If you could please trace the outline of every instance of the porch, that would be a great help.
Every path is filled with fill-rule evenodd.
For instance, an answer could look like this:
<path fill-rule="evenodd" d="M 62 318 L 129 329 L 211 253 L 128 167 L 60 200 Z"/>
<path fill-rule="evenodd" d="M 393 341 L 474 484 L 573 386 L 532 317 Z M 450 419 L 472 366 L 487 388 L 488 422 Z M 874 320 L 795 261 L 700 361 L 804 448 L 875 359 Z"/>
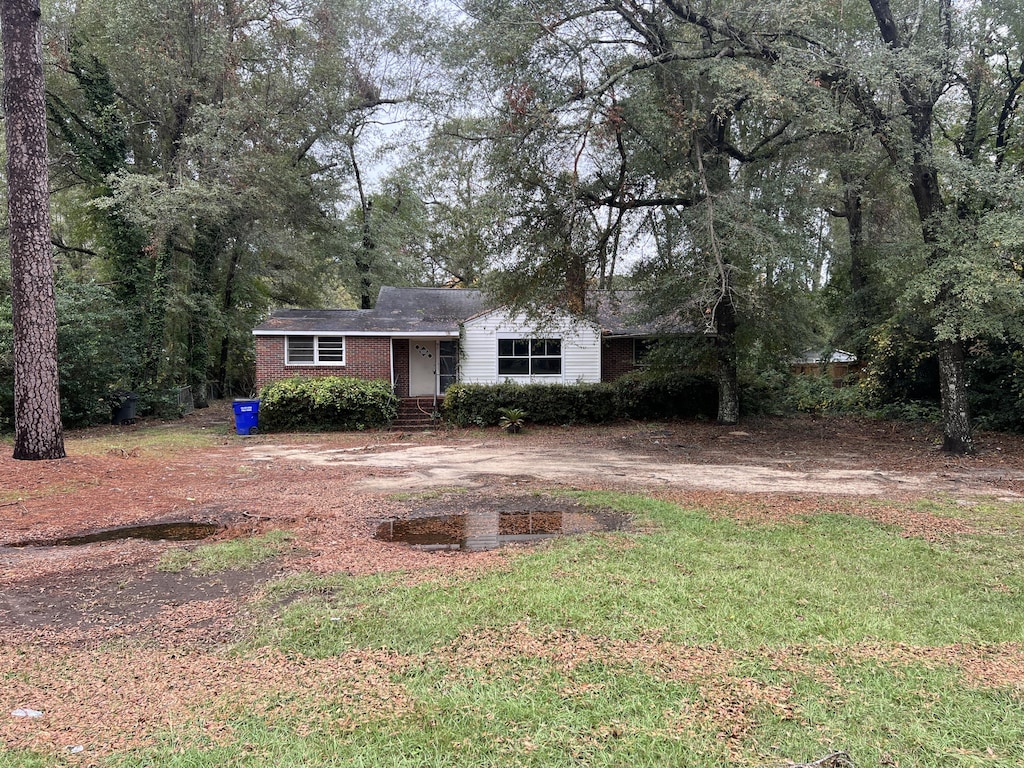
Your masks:
<path fill-rule="evenodd" d="M 435 398 L 440 399 L 448 387 L 457 380 L 459 348 L 458 339 L 436 336 L 404 338 L 394 336 L 391 340 L 391 362 L 393 391 L 401 398 L 429 399 L 432 405 Z"/>

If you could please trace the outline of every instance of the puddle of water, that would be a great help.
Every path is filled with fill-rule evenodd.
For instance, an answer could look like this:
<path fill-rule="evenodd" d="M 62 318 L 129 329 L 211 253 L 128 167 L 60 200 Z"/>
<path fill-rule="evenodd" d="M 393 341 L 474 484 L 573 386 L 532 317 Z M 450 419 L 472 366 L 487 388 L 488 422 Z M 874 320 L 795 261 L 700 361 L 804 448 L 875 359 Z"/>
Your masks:
<path fill-rule="evenodd" d="M 203 539 L 213 535 L 222 529 L 222 525 L 211 523 L 179 522 L 122 527 L 93 532 L 86 534 L 47 540 L 31 540 L 13 543 L 6 545 L 13 548 L 59 546 L 77 546 L 124 539 L 140 539 L 152 541 L 190 541 Z"/>
<path fill-rule="evenodd" d="M 374 537 L 379 540 L 404 543 L 418 549 L 481 551 L 492 549 L 514 542 L 532 542 L 554 537 L 592 532 L 622 530 L 627 520 L 624 515 L 608 512 L 578 512 L 544 511 L 524 512 L 476 511 L 471 513 L 402 519 L 390 519 L 379 524 Z"/>

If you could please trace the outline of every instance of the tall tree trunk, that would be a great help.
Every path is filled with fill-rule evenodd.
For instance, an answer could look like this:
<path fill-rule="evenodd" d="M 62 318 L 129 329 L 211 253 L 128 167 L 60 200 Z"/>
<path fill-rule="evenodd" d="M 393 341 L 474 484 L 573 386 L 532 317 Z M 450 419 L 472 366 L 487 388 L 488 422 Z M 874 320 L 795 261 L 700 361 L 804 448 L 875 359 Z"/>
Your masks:
<path fill-rule="evenodd" d="M 228 317 L 233 305 L 234 286 L 242 251 L 236 244 L 232 251 L 225 283 L 225 288 L 223 296 L 222 308 L 225 317 Z M 228 374 L 228 364 L 230 356 L 230 333 L 225 330 L 222 335 L 217 375 L 218 395 L 223 398 L 227 396 Z"/>
<path fill-rule="evenodd" d="M 578 315 L 582 315 L 586 307 L 586 292 L 587 284 L 586 263 L 582 254 L 574 250 L 568 237 L 566 237 L 566 265 L 565 282 L 566 304 L 569 312 Z"/>
<path fill-rule="evenodd" d="M 853 329 L 864 329 L 869 327 L 872 321 L 870 310 L 869 284 L 867 262 L 867 251 L 864 226 L 864 210 L 862 190 L 864 179 L 856 175 L 843 166 L 839 171 L 844 187 L 843 206 L 842 213 L 847 223 L 850 257 L 849 273 L 851 290 L 849 311 L 851 316 L 850 324 Z M 863 361 L 868 351 L 863 333 L 857 332 L 853 350 L 859 360 Z"/>
<path fill-rule="evenodd" d="M 865 244 L 863 214 L 863 204 L 861 186 L 862 180 L 845 168 L 841 168 L 840 173 L 844 186 L 844 212 L 848 227 L 849 244 L 851 255 L 850 272 L 851 288 L 855 297 L 867 288 L 867 275 L 865 259 Z"/>
<path fill-rule="evenodd" d="M 373 254 L 375 246 L 371 225 L 372 201 L 367 197 L 362 180 L 362 176 L 354 148 L 356 139 L 354 133 L 350 136 L 349 147 L 349 152 L 360 203 L 361 237 L 360 247 L 357 251 L 355 258 L 355 264 L 359 279 L 360 309 L 369 309 L 373 307 L 372 282 Z"/>
<path fill-rule="evenodd" d="M 64 458 L 65 454 L 60 414 L 53 259 L 50 230 L 46 122 L 38 0 L 1 0 L 0 9 L 2 32 L 4 79 L 2 98 L 6 129 L 9 230 L 12 282 L 15 418 L 14 458 L 32 460 Z"/>
<path fill-rule="evenodd" d="M 956 454 L 962 455 L 974 453 L 966 377 L 965 372 L 965 357 L 963 343 L 959 341 L 940 341 L 938 347 L 938 357 L 940 376 L 942 414 L 943 418 L 943 450 Z"/>
<path fill-rule="evenodd" d="M 740 419 L 740 404 L 737 365 L 737 348 L 735 336 L 737 329 L 737 322 L 735 308 L 733 304 L 730 290 L 724 294 L 715 311 L 717 323 L 717 335 L 715 340 L 716 360 L 716 376 L 718 384 L 718 424 L 735 425 Z"/>
<path fill-rule="evenodd" d="M 718 238 L 716 227 L 715 199 L 717 195 L 724 193 L 731 183 L 727 155 L 723 150 L 726 140 L 728 118 L 712 114 L 708 119 L 706 134 L 695 137 L 695 158 L 707 209 L 707 247 L 714 260 L 713 269 L 717 278 L 715 303 L 712 312 L 715 329 L 716 376 L 718 383 L 718 423 L 728 425 L 736 424 L 740 416 L 740 405 L 737 361 L 738 355 L 736 336 L 738 321 L 733 296 L 733 267 Z M 705 163 L 705 147 L 710 150 L 709 162 Z"/>
<path fill-rule="evenodd" d="M 974 450 L 969 403 L 967 396 L 967 380 L 964 348 L 961 340 L 939 342 L 937 352 L 939 367 L 943 435 L 943 450 L 960 455 L 973 454 Z M 934 263 L 944 258 L 943 246 L 934 232 L 934 219 L 945 207 L 943 202 L 935 168 L 929 164 L 915 162 L 911 169 L 911 185 L 921 222 L 924 242 L 930 249 L 929 260 Z M 947 283 L 939 290 L 937 302 L 949 301 L 950 287 Z"/>
<path fill-rule="evenodd" d="M 943 91 L 939 80 L 923 76 L 913 67 L 905 71 L 897 71 L 899 90 L 909 121 L 911 143 L 910 186 L 917 210 L 924 241 L 931 251 L 927 259 L 935 264 L 945 255 L 934 231 L 935 219 L 946 207 L 938 177 L 939 168 L 933 155 L 932 131 L 934 126 L 936 105 Z M 938 351 L 945 450 L 960 454 L 974 453 L 969 407 L 966 395 L 966 367 L 962 341 L 939 342 Z M 895 20 L 889 0 L 869 0 L 882 40 L 895 51 L 909 50 L 913 43 L 913 34 Z M 942 43 L 945 53 L 949 52 L 951 41 L 948 22 L 952 13 L 953 0 L 938 0 L 938 12 L 946 30 Z M 938 293 L 940 303 L 949 293 L 945 285 Z"/>

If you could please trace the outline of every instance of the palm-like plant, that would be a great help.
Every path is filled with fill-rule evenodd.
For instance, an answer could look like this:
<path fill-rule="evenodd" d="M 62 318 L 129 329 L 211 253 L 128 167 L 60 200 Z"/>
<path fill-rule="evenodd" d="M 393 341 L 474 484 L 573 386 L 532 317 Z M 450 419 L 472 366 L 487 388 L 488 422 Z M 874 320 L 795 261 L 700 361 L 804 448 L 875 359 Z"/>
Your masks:
<path fill-rule="evenodd" d="M 499 421 L 499 427 L 504 431 L 511 434 L 517 434 L 522 430 L 527 414 L 524 410 L 512 407 L 510 408 L 500 408 L 499 411 L 500 416 Z"/>

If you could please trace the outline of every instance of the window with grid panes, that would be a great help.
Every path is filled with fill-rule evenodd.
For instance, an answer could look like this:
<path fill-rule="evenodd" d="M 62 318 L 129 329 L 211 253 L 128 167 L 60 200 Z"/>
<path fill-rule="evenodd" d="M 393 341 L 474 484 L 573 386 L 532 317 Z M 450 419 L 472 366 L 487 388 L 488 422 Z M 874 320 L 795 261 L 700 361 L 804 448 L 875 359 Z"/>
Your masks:
<path fill-rule="evenodd" d="M 344 337 L 326 336 L 287 336 L 286 341 L 286 363 L 292 365 L 343 365 L 345 361 L 345 348 Z"/>
<path fill-rule="evenodd" d="M 510 376 L 523 375 L 560 375 L 562 366 L 561 339 L 553 338 L 529 339 L 498 339 L 498 374 Z"/>

